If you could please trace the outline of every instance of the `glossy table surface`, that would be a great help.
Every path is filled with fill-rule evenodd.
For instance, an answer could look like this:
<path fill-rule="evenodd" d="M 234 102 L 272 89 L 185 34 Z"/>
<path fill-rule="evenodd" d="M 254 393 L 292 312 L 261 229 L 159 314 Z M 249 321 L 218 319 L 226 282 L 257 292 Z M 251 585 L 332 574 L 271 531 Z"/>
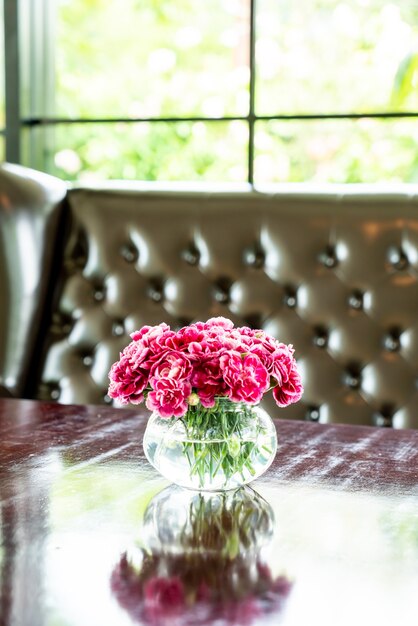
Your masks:
<path fill-rule="evenodd" d="M 146 463 L 141 443 L 147 417 L 146 410 L 119 410 L 107 407 L 70 406 L 6 399 L 0 400 L 0 626 L 95 626 L 141 624 L 179 626 L 185 624 L 265 624 L 294 626 L 390 625 L 418 625 L 418 432 L 276 420 L 279 447 L 276 459 L 265 475 L 242 490 L 225 494 L 202 495 L 171 486 Z"/>

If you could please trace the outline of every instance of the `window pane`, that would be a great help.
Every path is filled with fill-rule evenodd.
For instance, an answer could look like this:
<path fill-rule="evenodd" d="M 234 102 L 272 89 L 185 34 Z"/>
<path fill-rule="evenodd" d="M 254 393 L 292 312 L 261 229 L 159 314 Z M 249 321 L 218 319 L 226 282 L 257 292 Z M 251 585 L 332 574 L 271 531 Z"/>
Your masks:
<path fill-rule="evenodd" d="M 256 182 L 282 182 L 286 181 L 303 182 L 307 181 L 347 183 L 362 182 L 418 182 L 418 120 L 389 120 L 362 119 L 354 121 L 346 120 L 331 120 L 300 122 L 257 122 L 255 140 L 255 172 Z"/>
<path fill-rule="evenodd" d="M 339 2 L 335 0 L 300 0 L 293 2 L 286 0 L 258 0 L 257 5 L 257 89 L 256 110 L 259 115 L 302 113 L 353 112 L 418 109 L 418 58 L 417 49 L 418 27 L 418 4 L 412 0 L 353 0 L 349 2 Z"/>
<path fill-rule="evenodd" d="M 154 117 L 196 115 L 219 117 L 226 115 L 246 115 L 248 111 L 249 57 L 249 0 L 206 0 L 200 3 L 193 0 L 177 0 L 173 2 L 161 2 L 157 0 L 56 0 L 56 115 L 68 117 Z"/>
<path fill-rule="evenodd" d="M 247 180 L 248 128 L 245 122 L 236 121 L 232 122 L 184 122 L 178 123 L 82 124 L 62 125 L 46 128 L 49 151 L 50 172 L 68 180 L 95 181 L 110 179 L 158 180 L 163 181 L 191 180 L 241 182 Z"/>

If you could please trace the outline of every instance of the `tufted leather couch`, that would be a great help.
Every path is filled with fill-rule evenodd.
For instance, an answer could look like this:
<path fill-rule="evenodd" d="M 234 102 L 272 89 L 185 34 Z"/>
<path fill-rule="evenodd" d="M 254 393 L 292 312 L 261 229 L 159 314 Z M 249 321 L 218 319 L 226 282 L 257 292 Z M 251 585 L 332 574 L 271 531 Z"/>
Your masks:
<path fill-rule="evenodd" d="M 14 165 L 4 164 L 0 167 L 0 395 L 21 396 L 25 395 L 28 380 L 32 374 L 40 337 L 39 333 L 47 308 L 48 294 L 50 289 L 56 238 L 62 216 L 63 204 L 67 192 L 65 184 L 55 178 Z"/>
<path fill-rule="evenodd" d="M 415 189 L 407 186 L 389 190 L 359 186 L 332 186 L 319 189 L 291 185 L 264 192 L 244 188 L 232 191 L 162 191 L 152 186 L 120 184 L 97 189 L 71 188 L 61 209 L 55 240 L 46 242 L 46 249 L 58 241 L 60 250 L 55 252 L 50 295 L 44 303 L 38 348 L 25 389 L 26 395 L 65 402 L 99 403 L 111 401 L 106 395 L 108 370 L 136 327 L 165 321 L 175 327 L 216 315 L 228 316 L 236 323 L 261 327 L 281 340 L 294 345 L 306 389 L 302 402 L 283 410 L 273 409 L 275 415 L 290 418 L 399 427 L 418 427 L 418 196 Z"/>

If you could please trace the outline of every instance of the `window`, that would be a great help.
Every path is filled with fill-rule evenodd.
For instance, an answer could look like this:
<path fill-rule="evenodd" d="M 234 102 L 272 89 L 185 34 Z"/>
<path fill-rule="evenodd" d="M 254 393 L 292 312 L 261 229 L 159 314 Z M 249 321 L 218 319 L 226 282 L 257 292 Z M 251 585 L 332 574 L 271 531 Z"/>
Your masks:
<path fill-rule="evenodd" d="M 12 107 L 14 83 L 11 71 L 13 37 L 6 35 L 6 67 L 7 153 L 26 164 L 70 180 L 126 179 L 268 183 L 293 181 L 338 182 L 418 181 L 418 5 L 411 0 L 300 0 L 294 3 L 287 0 L 119 0 L 19 0 L 18 40 L 20 57 L 17 107 Z M 17 0 L 4 0 L 6 29 L 14 26 L 10 8 Z M 18 133 L 20 151 L 11 142 Z"/>

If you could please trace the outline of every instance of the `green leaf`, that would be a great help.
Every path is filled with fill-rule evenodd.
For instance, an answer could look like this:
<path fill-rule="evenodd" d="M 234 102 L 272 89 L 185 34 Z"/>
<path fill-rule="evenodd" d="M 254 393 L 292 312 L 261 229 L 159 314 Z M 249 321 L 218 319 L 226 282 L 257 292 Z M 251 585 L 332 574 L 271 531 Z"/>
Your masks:
<path fill-rule="evenodd" d="M 237 435 L 236 434 L 232 434 L 227 443 L 228 447 L 229 454 L 234 458 L 235 458 L 240 454 L 241 446 L 240 441 Z"/>

